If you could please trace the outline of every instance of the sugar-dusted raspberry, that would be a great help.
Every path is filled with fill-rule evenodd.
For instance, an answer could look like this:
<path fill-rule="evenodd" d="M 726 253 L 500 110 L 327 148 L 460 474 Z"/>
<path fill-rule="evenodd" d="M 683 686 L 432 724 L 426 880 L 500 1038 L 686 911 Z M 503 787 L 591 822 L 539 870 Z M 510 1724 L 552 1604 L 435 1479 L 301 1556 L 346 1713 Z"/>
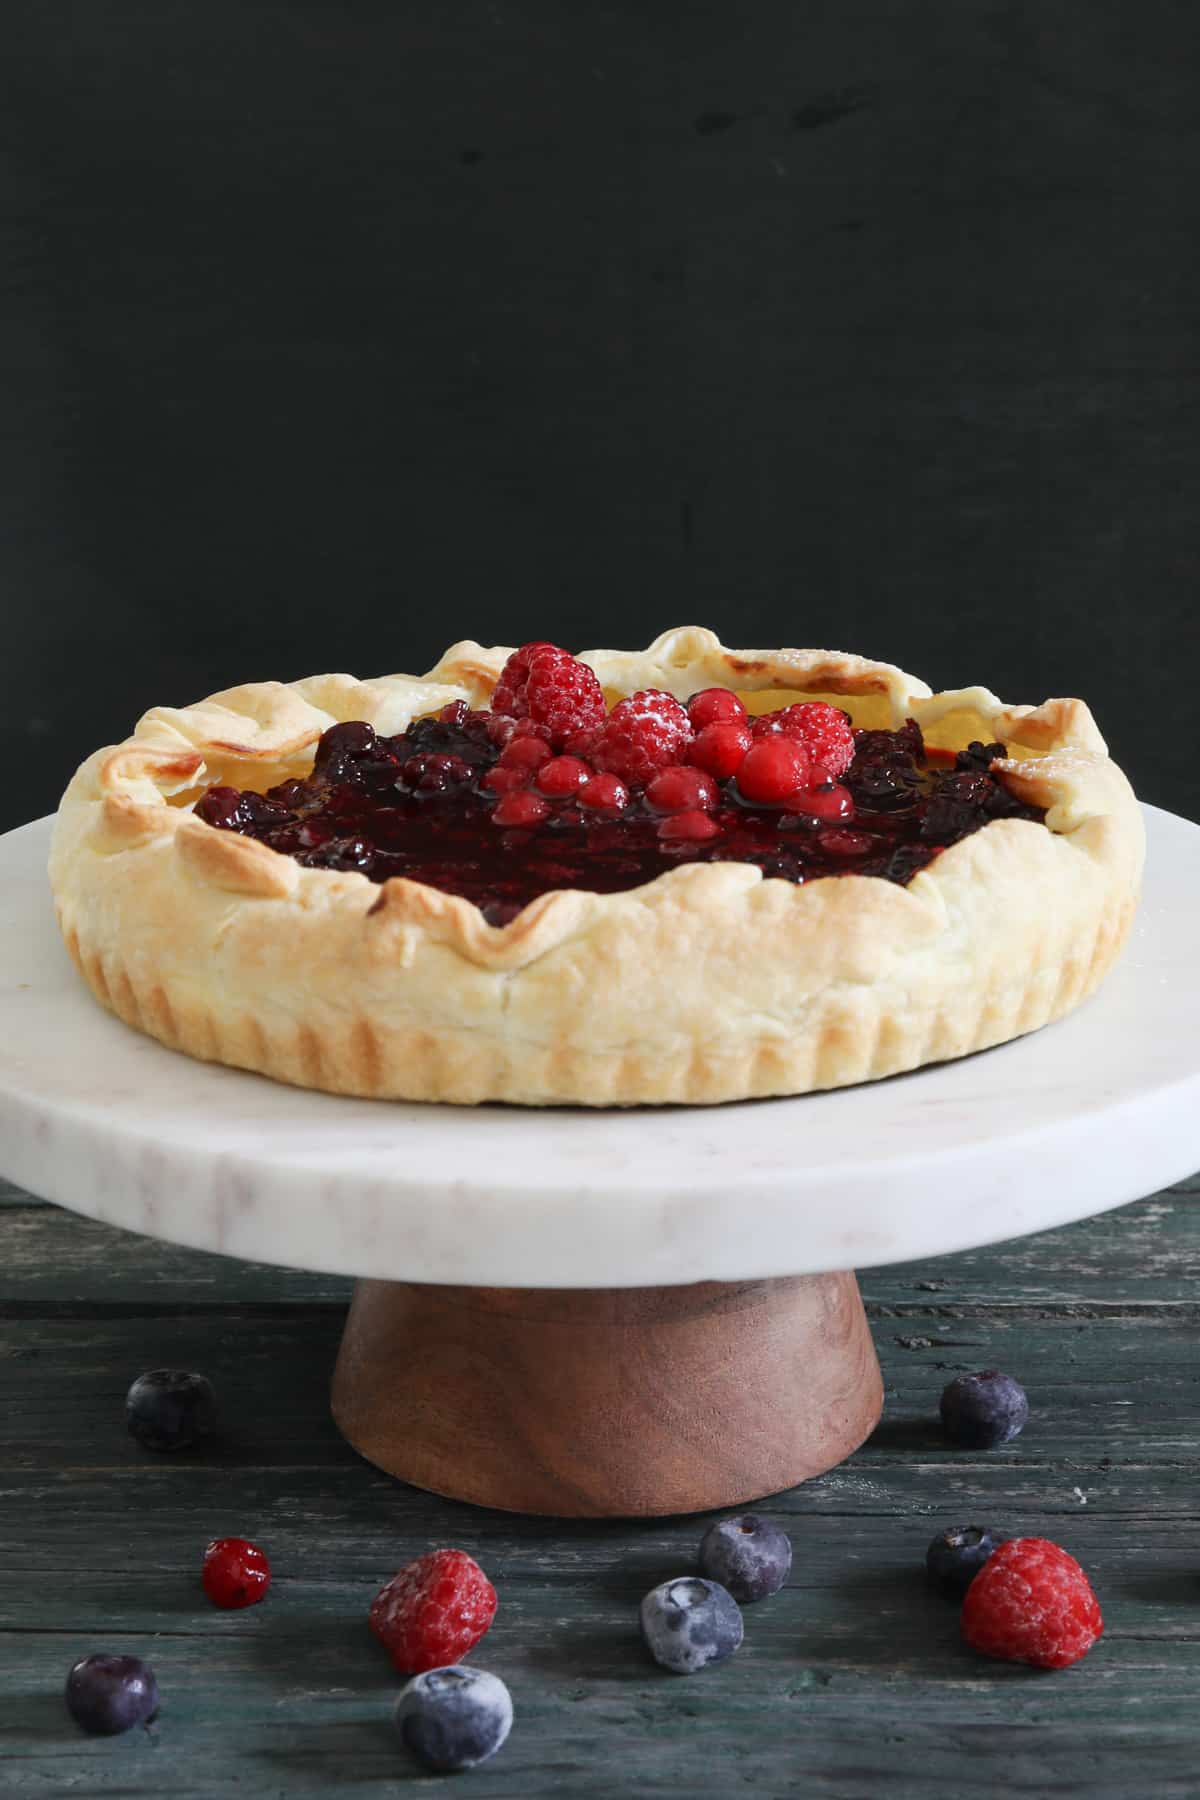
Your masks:
<path fill-rule="evenodd" d="M 735 693 L 727 689 L 716 687 L 703 690 L 692 696 L 687 703 L 688 716 L 694 731 L 698 733 L 712 724 L 723 722 L 741 723 L 745 721 L 747 716 L 745 706 Z"/>
<path fill-rule="evenodd" d="M 639 785 L 645 785 L 659 769 L 680 761 L 692 735 L 687 712 L 670 694 L 657 690 L 642 690 L 619 702 L 608 716 L 593 754 L 596 766 Z"/>
<path fill-rule="evenodd" d="M 552 799 L 572 798 L 586 785 L 593 773 L 588 764 L 573 756 L 563 755 L 551 758 L 540 767 L 535 776 L 535 783 L 539 792 Z"/>
<path fill-rule="evenodd" d="M 491 822 L 499 827 L 533 829 L 549 815 L 550 809 L 547 801 L 532 793 L 522 789 L 509 791 L 502 794 L 491 814 Z"/>
<path fill-rule="evenodd" d="M 756 737 L 779 735 L 793 737 L 804 743 L 813 761 L 824 765 L 834 777 L 842 775 L 853 760 L 855 749 L 853 729 L 846 715 L 838 709 L 824 702 L 805 702 L 761 715 L 754 721 L 753 730 Z"/>
<path fill-rule="evenodd" d="M 963 1604 L 961 1627 L 967 1643 L 984 1654 L 1045 1668 L 1064 1668 L 1083 1657 L 1103 1633 L 1103 1620 L 1095 1594 L 1080 1564 L 1058 1545 L 1041 1538 L 1017 1538 L 998 1546 L 972 1581 Z"/>
<path fill-rule="evenodd" d="M 784 734 L 758 738 L 752 745 L 738 771 L 737 780 L 739 789 L 747 801 L 767 804 L 781 804 L 807 785 L 810 772 L 810 760 L 805 746 L 798 740 Z"/>
<path fill-rule="evenodd" d="M 688 752 L 689 762 L 720 780 L 727 779 L 735 775 L 753 741 L 749 724 L 731 720 L 709 724 L 700 731 L 690 746 Z"/>
<path fill-rule="evenodd" d="M 410 1675 L 454 1664 L 481 1640 L 493 1622 L 498 1600 L 493 1586 L 475 1560 L 462 1550 L 442 1549 L 423 1555 L 398 1572 L 378 1593 L 368 1614 L 371 1629 L 387 1649 L 396 1669 Z"/>
<path fill-rule="evenodd" d="M 624 810 L 630 799 L 628 788 L 613 774 L 601 773 L 593 776 L 579 792 L 578 804 L 589 811 L 616 814 Z"/>
<path fill-rule="evenodd" d="M 651 779 L 646 788 L 646 802 L 656 812 L 673 814 L 691 811 L 711 811 L 717 804 L 719 796 L 716 784 L 711 776 L 699 769 L 678 765 L 672 765 L 662 770 Z"/>
<path fill-rule="evenodd" d="M 719 835 L 720 828 L 707 813 L 697 810 L 689 810 L 663 818 L 656 829 L 658 838 L 666 842 L 694 842 L 705 841 Z"/>
<path fill-rule="evenodd" d="M 492 698 L 493 711 L 521 719 L 527 718 L 548 728 L 552 742 L 560 746 L 567 736 L 602 726 L 606 712 L 603 691 L 594 670 L 555 646 L 541 642 L 523 647 L 508 658 Z"/>

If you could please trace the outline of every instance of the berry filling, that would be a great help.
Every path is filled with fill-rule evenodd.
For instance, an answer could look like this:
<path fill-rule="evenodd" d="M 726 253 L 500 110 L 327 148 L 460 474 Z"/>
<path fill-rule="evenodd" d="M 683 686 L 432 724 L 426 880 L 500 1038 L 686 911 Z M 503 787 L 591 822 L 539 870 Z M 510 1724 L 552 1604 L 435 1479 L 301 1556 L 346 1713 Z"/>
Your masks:
<path fill-rule="evenodd" d="M 197 803 L 196 815 L 212 826 L 255 838 L 307 866 L 363 874 L 377 882 L 403 876 L 473 901 L 492 925 L 506 924 L 537 896 L 562 887 L 605 893 L 636 888 L 684 861 L 745 861 L 793 883 L 861 873 L 905 884 L 943 850 L 998 817 L 1043 821 L 1044 813 L 1019 801 L 990 770 L 1004 746 L 973 743 L 960 753 L 929 751 L 913 720 L 897 731 L 853 729 L 845 714 L 822 702 L 795 704 L 747 723 L 738 696 L 707 689 L 684 707 L 664 692 L 640 691 L 606 713 L 593 672 L 553 646 L 538 643 L 510 657 L 490 712 L 473 712 L 460 700 L 386 738 L 361 720 L 334 725 L 319 740 L 311 774 L 259 793 L 214 786 Z"/>

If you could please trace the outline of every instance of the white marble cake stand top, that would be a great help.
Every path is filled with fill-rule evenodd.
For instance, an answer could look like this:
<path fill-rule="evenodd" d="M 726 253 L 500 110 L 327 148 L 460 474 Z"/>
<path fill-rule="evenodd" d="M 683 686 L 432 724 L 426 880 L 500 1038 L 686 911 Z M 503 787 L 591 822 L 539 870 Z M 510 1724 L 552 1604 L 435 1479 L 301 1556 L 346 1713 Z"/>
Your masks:
<path fill-rule="evenodd" d="M 45 876 L 48 820 L 0 838 L 0 1171 L 31 1191 L 91 1216 L 183 1244 L 269 1262 L 386 1279 L 525 1287 L 640 1286 L 806 1273 L 912 1259 L 1045 1229 L 1135 1199 L 1192 1171 L 1200 1161 L 1200 827 L 1147 807 L 1150 853 L 1145 897 L 1128 951 L 1100 994 L 1068 1020 L 996 1050 L 880 1083 L 796 1099 L 707 1108 L 615 1112 L 437 1107 L 349 1100 L 295 1089 L 173 1053 L 108 1016 L 87 994 L 57 936 Z"/>

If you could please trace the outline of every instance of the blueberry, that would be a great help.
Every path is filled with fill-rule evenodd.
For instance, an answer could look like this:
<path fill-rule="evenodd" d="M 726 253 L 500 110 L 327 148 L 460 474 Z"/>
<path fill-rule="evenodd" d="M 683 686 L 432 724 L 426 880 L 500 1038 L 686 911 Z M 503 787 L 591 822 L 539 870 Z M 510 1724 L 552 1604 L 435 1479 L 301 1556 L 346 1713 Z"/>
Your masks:
<path fill-rule="evenodd" d="M 945 1435 L 952 1444 L 968 1448 L 989 1448 L 1008 1442 L 1019 1434 L 1029 1417 L 1028 1401 L 1024 1390 L 1013 1378 L 997 1371 L 988 1370 L 958 1377 L 947 1385 L 941 1397 L 940 1410 Z"/>
<path fill-rule="evenodd" d="M 738 1604 L 727 1590 L 715 1581 L 693 1577 L 680 1577 L 651 1590 L 641 1601 L 640 1620 L 643 1638 L 652 1655 L 661 1665 L 677 1673 L 688 1674 L 733 1655 L 743 1640 L 743 1622 Z"/>
<path fill-rule="evenodd" d="M 455 1664 L 420 1673 L 402 1689 L 395 1706 L 394 1722 L 404 1744 L 421 1762 L 438 1772 L 451 1772 L 476 1766 L 494 1755 L 504 1743 L 512 1726 L 513 1712 L 511 1697 L 505 1683 L 487 1671 Z"/>
<path fill-rule="evenodd" d="M 997 1546 L 997 1539 L 989 1529 L 972 1526 L 940 1532 L 931 1542 L 926 1553 L 926 1568 L 930 1577 L 948 1591 L 958 1595 L 964 1594 L 971 1582 Z"/>
<path fill-rule="evenodd" d="M 720 1521 L 712 1526 L 702 1539 L 699 1554 L 699 1566 L 702 1574 L 718 1582 L 742 1605 L 758 1601 L 776 1593 L 784 1584 L 792 1563 L 792 1547 L 789 1537 L 775 1524 L 752 1512 Z"/>
<path fill-rule="evenodd" d="M 152 1721 L 159 1711 L 159 1694 L 156 1678 L 150 1666 L 137 1657 L 96 1654 L 77 1661 L 69 1671 L 65 1691 L 66 1708 L 81 1729 L 95 1735 L 114 1735 Z"/>
<path fill-rule="evenodd" d="M 129 1432 L 145 1447 L 156 1451 L 171 1451 L 186 1447 L 213 1432 L 216 1421 L 216 1402 L 212 1386 L 203 1375 L 178 1370 L 158 1369 L 143 1374 L 134 1381 L 126 1397 L 126 1414 Z"/>

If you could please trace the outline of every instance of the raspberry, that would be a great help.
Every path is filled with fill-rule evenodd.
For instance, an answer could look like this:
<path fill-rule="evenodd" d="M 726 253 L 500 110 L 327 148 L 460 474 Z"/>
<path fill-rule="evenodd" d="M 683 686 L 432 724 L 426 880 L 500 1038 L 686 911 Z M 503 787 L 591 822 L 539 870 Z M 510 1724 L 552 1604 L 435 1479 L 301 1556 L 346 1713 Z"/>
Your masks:
<path fill-rule="evenodd" d="M 594 775 L 580 791 L 578 801 L 580 806 L 591 811 L 618 813 L 628 805 L 630 796 L 627 788 L 616 776 L 606 773 Z"/>
<path fill-rule="evenodd" d="M 1086 1575 L 1076 1560 L 1056 1544 L 1041 1538 L 1018 1538 L 998 1546 L 972 1581 L 962 1607 L 962 1631 L 967 1643 L 982 1653 L 1043 1668 L 1065 1668 L 1083 1657 L 1104 1631 L 1100 1607 Z"/>
<path fill-rule="evenodd" d="M 269 1561 L 262 1549 L 245 1539 L 229 1537 L 211 1541 L 204 1552 L 201 1575 L 204 1591 L 213 1604 L 224 1609 L 240 1609 L 257 1603 L 265 1597 L 271 1578 Z"/>
<path fill-rule="evenodd" d="M 627 781 L 645 785 L 659 769 L 679 761 L 692 735 L 687 713 L 671 695 L 657 690 L 642 690 L 617 704 L 605 722 L 593 758 L 598 768 L 617 774 Z"/>
<path fill-rule="evenodd" d="M 491 1626 L 497 1607 L 496 1591 L 478 1564 L 462 1550 L 442 1549 L 422 1555 L 397 1573 L 377 1594 L 368 1615 L 371 1629 L 387 1649 L 395 1667 L 402 1673 L 413 1674 L 454 1664 L 478 1644 Z"/>
<path fill-rule="evenodd" d="M 753 741 L 749 726 L 745 722 L 719 721 L 703 727 L 693 742 L 688 753 L 691 763 L 721 781 L 736 774 Z"/>
<path fill-rule="evenodd" d="M 737 780 L 740 791 L 747 801 L 775 804 L 783 802 L 805 786 L 809 778 L 810 766 L 808 754 L 803 744 L 789 735 L 759 737 L 752 745 L 738 772 Z"/>
<path fill-rule="evenodd" d="M 676 814 L 694 810 L 710 811 L 716 806 L 718 799 L 716 784 L 709 775 L 698 769 L 679 766 L 669 766 L 654 776 L 646 787 L 646 801 L 655 811 Z"/>
<path fill-rule="evenodd" d="M 727 689 L 717 687 L 703 690 L 690 698 L 687 704 L 688 717 L 694 731 L 698 733 L 708 726 L 722 722 L 742 723 L 746 720 L 746 708 L 736 694 Z"/>
<path fill-rule="evenodd" d="M 657 837 L 664 841 L 693 842 L 704 841 L 718 835 L 721 829 L 706 813 L 696 810 L 690 810 L 665 817 L 657 827 Z"/>
<path fill-rule="evenodd" d="M 563 755 L 552 758 L 543 764 L 536 774 L 536 786 L 544 796 L 557 799 L 573 797 L 587 784 L 593 773 L 586 763 L 575 757 Z"/>
<path fill-rule="evenodd" d="M 529 829 L 535 827 L 548 816 L 550 809 L 546 801 L 534 794 L 520 789 L 503 794 L 491 814 L 493 824 L 508 828 L 522 828 Z"/>
<path fill-rule="evenodd" d="M 786 708 L 759 716 L 754 722 L 753 730 L 756 737 L 784 735 L 803 742 L 813 760 L 824 765 L 834 777 L 842 775 L 853 760 L 855 749 L 853 730 L 845 714 L 831 705 L 821 702 L 806 702 L 792 705 Z"/>
<path fill-rule="evenodd" d="M 593 670 L 557 647 L 540 641 L 520 648 L 507 661 L 492 698 L 493 711 L 521 719 L 527 718 L 548 728 L 551 741 L 560 745 L 568 735 L 599 728 L 605 720 L 604 692 Z"/>

